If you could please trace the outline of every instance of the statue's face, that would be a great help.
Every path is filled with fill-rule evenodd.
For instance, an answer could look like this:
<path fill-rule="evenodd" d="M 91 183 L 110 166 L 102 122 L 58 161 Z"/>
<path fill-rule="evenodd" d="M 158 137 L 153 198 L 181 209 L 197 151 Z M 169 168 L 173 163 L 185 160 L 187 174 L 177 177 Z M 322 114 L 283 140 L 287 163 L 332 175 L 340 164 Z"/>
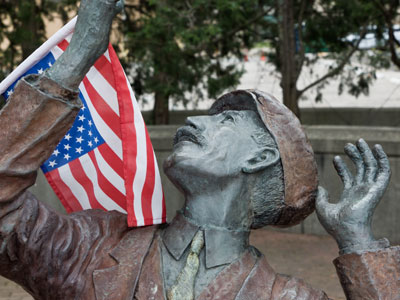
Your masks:
<path fill-rule="evenodd" d="M 231 176 L 238 176 L 259 146 L 253 139 L 252 135 L 259 130 L 263 125 L 254 111 L 225 111 L 217 115 L 191 117 L 187 119 L 185 126 L 179 128 L 174 139 L 174 145 L 172 154 L 166 160 L 164 164 L 165 172 L 174 183 L 180 185 L 187 183 L 192 183 L 187 181 L 206 179 L 209 180 L 214 180 Z"/>

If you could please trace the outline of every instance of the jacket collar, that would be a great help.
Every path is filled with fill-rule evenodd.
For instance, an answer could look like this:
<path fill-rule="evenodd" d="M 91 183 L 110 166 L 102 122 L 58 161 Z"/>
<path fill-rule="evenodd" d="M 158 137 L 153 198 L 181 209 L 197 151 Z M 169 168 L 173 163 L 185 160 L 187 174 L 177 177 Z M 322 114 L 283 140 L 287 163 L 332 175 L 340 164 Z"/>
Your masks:
<path fill-rule="evenodd" d="M 194 236 L 198 230 L 203 230 L 205 238 L 205 247 L 206 267 L 210 268 L 231 263 L 239 258 L 249 246 L 248 242 L 249 232 L 247 231 L 233 231 L 219 228 L 198 226 L 192 222 L 181 213 L 178 213 L 169 226 L 164 231 L 162 235 L 162 239 L 165 246 L 169 252 L 176 260 L 180 260 L 183 254 L 190 244 Z"/>

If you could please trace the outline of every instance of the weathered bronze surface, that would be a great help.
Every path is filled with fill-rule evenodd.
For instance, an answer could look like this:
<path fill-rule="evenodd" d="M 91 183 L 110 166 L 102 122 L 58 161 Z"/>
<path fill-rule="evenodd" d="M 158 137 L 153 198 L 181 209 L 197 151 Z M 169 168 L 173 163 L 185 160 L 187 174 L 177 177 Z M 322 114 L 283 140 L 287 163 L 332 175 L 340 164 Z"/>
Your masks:
<path fill-rule="evenodd" d="M 285 106 L 280 103 L 276 98 L 269 94 L 256 90 L 248 90 L 246 91 L 236 91 L 225 95 L 219 98 L 212 106 L 210 110 L 210 114 L 215 114 L 220 113 L 226 110 L 239 110 L 248 109 L 257 111 L 269 131 L 273 136 L 277 144 L 280 153 L 284 176 L 285 190 L 285 207 L 282 211 L 280 219 L 274 224 L 280 226 L 292 226 L 302 221 L 314 210 L 317 187 L 318 187 L 317 168 L 313 151 L 297 117 Z M 248 101 L 248 96 L 240 97 L 240 94 L 249 94 L 253 95 L 254 101 Z"/>
<path fill-rule="evenodd" d="M 191 117 L 177 133 L 173 152 L 166 160 L 164 171 L 185 195 L 185 205 L 170 225 L 128 228 L 125 214 L 88 210 L 66 216 L 56 213 L 25 190 L 34 183 L 38 167 L 45 161 L 73 123 L 80 106 L 75 90 L 96 56 L 108 41 L 109 28 L 116 9 L 116 2 L 109 0 L 83 0 L 75 36 L 66 52 L 50 71 L 41 76 L 28 76 L 19 83 L 0 116 L 0 274 L 18 283 L 36 299 L 95 299 L 99 300 L 166 299 L 166 291 L 170 290 L 186 263 L 193 237 L 201 231 L 205 238 L 204 248 L 200 251 L 193 291 L 195 299 L 328 299 L 325 293 L 309 286 L 303 280 L 275 273 L 262 255 L 248 243 L 250 229 L 268 225 L 286 226 L 298 223 L 313 210 L 317 186 L 316 168 L 311 148 L 298 121 L 284 106 L 267 94 L 257 91 L 236 91 L 223 96 L 212 107 L 209 116 Z M 329 204 L 326 190 L 320 189 L 317 199 L 317 213 L 322 224 L 338 243 L 341 255 L 334 262 L 343 287 L 348 299 L 400 299 L 400 247 L 391 247 L 386 239 L 376 241 L 371 232 L 372 215 L 389 182 L 390 170 L 387 158 L 381 147 L 375 146 L 373 150 L 361 139 L 356 145 L 348 144 L 344 150 L 356 166 L 356 176 L 352 175 L 341 159 L 335 157 L 335 166 L 344 183 L 343 195 L 337 204 Z M 72 54 L 78 61 L 67 65 Z M 82 42 L 89 48 L 79 53 Z M 95 30 L 100 21 L 104 30 Z M 82 41 L 89 31 L 91 37 Z"/>

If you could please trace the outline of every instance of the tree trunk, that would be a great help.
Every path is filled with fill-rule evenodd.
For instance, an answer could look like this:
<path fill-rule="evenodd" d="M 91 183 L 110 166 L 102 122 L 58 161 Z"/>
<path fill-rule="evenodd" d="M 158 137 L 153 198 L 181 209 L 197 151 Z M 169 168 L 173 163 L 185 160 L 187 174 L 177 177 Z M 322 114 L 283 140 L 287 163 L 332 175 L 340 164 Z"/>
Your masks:
<path fill-rule="evenodd" d="M 301 116 L 298 104 L 299 96 L 298 97 L 298 92 L 295 86 L 294 87 L 284 88 L 283 91 L 283 103 L 300 119 Z"/>
<path fill-rule="evenodd" d="M 281 81 L 280 84 L 283 91 L 283 102 L 294 114 L 300 118 L 300 113 L 298 103 L 299 94 L 297 88 L 297 79 L 296 52 L 295 31 L 293 11 L 293 1 L 289 0 L 278 0 L 278 10 L 277 8 L 279 27 L 279 61 L 281 77 Z"/>
<path fill-rule="evenodd" d="M 30 55 L 39 47 L 41 43 L 40 35 L 41 25 L 38 21 L 41 19 L 38 16 L 39 12 L 37 6 L 34 1 L 23 0 L 18 4 L 20 4 L 19 9 L 23 11 L 21 13 L 22 20 L 21 29 L 25 34 L 25 38 L 21 41 L 22 59 L 24 60 Z"/>
<path fill-rule="evenodd" d="M 156 92 L 155 95 L 155 100 L 153 112 L 153 120 L 155 125 L 162 125 L 169 124 L 169 108 L 168 104 L 169 96 L 164 94 L 160 92 Z"/>

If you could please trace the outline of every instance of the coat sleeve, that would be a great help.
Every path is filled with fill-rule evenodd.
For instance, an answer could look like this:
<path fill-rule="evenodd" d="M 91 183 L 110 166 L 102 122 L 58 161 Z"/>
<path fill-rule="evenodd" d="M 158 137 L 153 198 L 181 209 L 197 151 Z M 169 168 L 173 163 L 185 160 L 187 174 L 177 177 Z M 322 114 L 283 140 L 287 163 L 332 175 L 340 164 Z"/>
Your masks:
<path fill-rule="evenodd" d="M 397 246 L 375 251 L 360 253 L 362 254 L 352 253 L 343 255 L 334 260 L 334 264 L 336 268 L 339 278 L 347 299 L 359 299 L 400 300 L 400 247 Z"/>
<path fill-rule="evenodd" d="M 40 77 L 32 75 L 20 80 L 7 104 L 0 112 L 0 203 L 4 203 L 12 199 L 34 183 L 36 178 L 37 170 L 40 166 L 49 156 L 72 125 L 80 107 L 80 103 L 76 93 L 65 89 L 46 77 Z"/>
<path fill-rule="evenodd" d="M 40 202 L 26 190 L 35 181 L 37 169 L 49 156 L 71 126 L 80 107 L 76 93 L 64 89 L 46 77 L 31 76 L 21 80 L 9 101 L 0 113 L 0 274 L 20 284 L 37 299 L 94 299 L 92 277 L 94 268 L 111 266 L 114 262 L 106 253 L 115 246 L 126 228 L 126 220 L 123 215 L 115 212 L 107 213 L 100 211 L 87 211 L 66 216 L 59 214 Z"/>

